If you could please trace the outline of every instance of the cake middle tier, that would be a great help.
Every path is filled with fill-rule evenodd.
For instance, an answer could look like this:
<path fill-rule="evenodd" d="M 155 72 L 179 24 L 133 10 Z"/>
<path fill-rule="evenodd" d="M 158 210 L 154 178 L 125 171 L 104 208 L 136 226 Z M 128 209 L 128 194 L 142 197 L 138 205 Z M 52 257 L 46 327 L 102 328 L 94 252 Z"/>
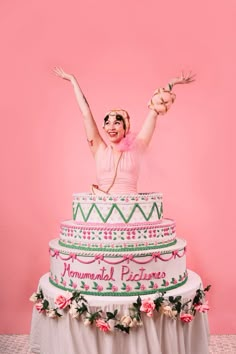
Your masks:
<path fill-rule="evenodd" d="M 119 223 L 113 224 L 77 223 L 72 220 L 62 222 L 60 226 L 60 237 L 61 244 L 68 245 L 74 248 L 84 250 L 115 250 L 117 251 L 126 249 L 127 250 L 155 249 L 169 246 L 175 244 L 176 242 L 175 222 L 170 219 L 164 219 L 160 222 L 148 222 L 129 224 Z"/>
<path fill-rule="evenodd" d="M 57 239 L 51 241 L 49 245 L 50 261 L 50 282 L 55 286 L 62 289 L 70 291 L 77 290 L 84 294 L 100 296 L 127 296 L 151 294 L 157 291 L 167 291 L 178 287 L 184 284 L 187 280 L 186 259 L 186 241 L 178 239 L 175 245 L 167 247 L 163 249 L 149 250 L 150 249 L 129 252 L 125 250 L 123 251 L 86 251 L 78 250 L 60 245 L 59 240 Z"/>

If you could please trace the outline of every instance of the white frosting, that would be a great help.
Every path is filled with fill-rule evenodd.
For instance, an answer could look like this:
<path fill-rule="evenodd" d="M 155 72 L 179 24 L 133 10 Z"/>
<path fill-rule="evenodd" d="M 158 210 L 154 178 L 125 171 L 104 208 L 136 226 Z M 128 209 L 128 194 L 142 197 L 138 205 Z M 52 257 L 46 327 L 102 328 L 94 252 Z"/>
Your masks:
<path fill-rule="evenodd" d="M 54 285 L 71 290 L 75 289 L 85 292 L 100 295 L 105 294 L 113 296 L 117 295 L 135 293 L 153 293 L 156 289 L 163 290 L 182 285 L 186 279 L 186 260 L 185 251 L 186 241 L 178 239 L 176 244 L 162 249 L 151 251 L 147 250 L 127 252 L 113 252 L 109 251 L 103 252 L 76 250 L 60 246 L 57 239 L 50 242 L 50 253 L 51 264 L 50 268 L 51 274 L 51 280 Z"/>
<path fill-rule="evenodd" d="M 197 289 L 201 288 L 202 282 L 200 276 L 191 270 L 188 270 L 188 281 L 182 286 L 178 288 L 171 290 L 167 291 L 164 297 L 168 298 L 170 296 L 176 297 L 177 296 L 182 296 L 182 302 L 187 301 L 195 296 Z M 137 300 L 137 296 L 98 296 L 84 295 L 90 306 L 106 306 L 110 304 L 123 305 L 127 305 L 131 304 Z M 41 277 L 39 284 L 39 286 L 42 290 L 44 294 L 50 302 L 50 306 L 54 307 L 54 300 L 58 295 L 62 295 L 66 296 L 66 291 L 61 290 L 49 283 L 50 272 Z M 148 296 L 155 299 L 156 293 Z M 146 295 L 141 295 L 140 294 L 141 298 L 146 298 Z"/>
<path fill-rule="evenodd" d="M 162 204 L 162 194 L 158 193 L 140 194 L 116 195 L 112 195 L 98 196 L 90 194 L 86 194 L 73 194 L 73 219 L 78 222 L 101 223 L 135 223 L 148 221 L 151 222 L 156 222 L 161 220 L 163 215 Z"/>
<path fill-rule="evenodd" d="M 175 222 L 170 219 L 164 219 L 160 222 L 153 223 L 149 222 L 133 224 L 126 224 L 122 223 L 118 224 L 108 224 L 75 223 L 72 219 L 61 223 L 60 232 L 60 240 L 68 244 L 78 245 L 76 247 L 103 248 L 111 248 L 116 249 L 117 247 L 121 248 L 130 247 L 133 249 L 137 247 L 149 246 L 162 247 L 174 241 L 176 237 L 175 228 Z"/>

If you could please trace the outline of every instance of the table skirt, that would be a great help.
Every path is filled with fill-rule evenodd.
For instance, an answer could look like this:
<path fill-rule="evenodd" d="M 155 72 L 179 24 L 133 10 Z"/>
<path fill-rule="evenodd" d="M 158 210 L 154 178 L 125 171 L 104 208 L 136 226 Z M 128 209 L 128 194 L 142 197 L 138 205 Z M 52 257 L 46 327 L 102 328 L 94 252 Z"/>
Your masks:
<path fill-rule="evenodd" d="M 208 319 L 206 313 L 197 313 L 192 322 L 188 323 L 184 323 L 179 320 L 171 319 L 166 316 L 155 312 L 151 318 L 143 314 L 142 318 L 143 324 L 142 326 L 131 328 L 129 335 L 117 330 L 108 333 L 104 333 L 94 326 L 85 326 L 81 319 L 74 319 L 66 311 L 61 318 L 53 319 L 41 314 L 34 308 L 32 318 L 30 341 L 31 348 L 31 352 L 37 354 L 205 354 L 209 353 L 208 348 L 209 331 L 208 326 Z M 113 297 L 109 300 L 91 296 L 86 296 L 90 310 L 95 311 L 101 309 L 105 311 L 113 311 L 117 309 L 122 313 L 126 314 L 133 300 L 136 301 L 137 297 L 131 297 L 117 298 Z M 179 289 L 172 290 L 167 293 L 167 296 L 175 296 L 182 295 L 183 299 L 193 298 L 197 289 L 201 283 L 200 277 L 195 273 L 189 271 L 189 279 L 187 283 Z M 48 301 L 53 303 L 56 295 L 64 292 L 52 286 L 49 282 L 49 275 L 47 274 L 40 279 L 39 285 Z"/>

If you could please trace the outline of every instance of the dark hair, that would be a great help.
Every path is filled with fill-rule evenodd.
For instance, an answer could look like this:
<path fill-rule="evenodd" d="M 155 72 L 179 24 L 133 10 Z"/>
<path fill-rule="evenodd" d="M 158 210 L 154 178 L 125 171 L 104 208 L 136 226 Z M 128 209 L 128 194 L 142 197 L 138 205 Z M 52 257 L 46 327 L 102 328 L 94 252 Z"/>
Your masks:
<path fill-rule="evenodd" d="M 123 127 L 125 131 L 126 129 L 126 124 L 123 116 L 119 114 L 116 114 L 115 116 L 117 121 L 122 121 L 123 123 Z M 106 117 L 105 115 L 104 122 L 105 123 L 108 121 L 109 117 L 109 115 L 107 115 Z"/>

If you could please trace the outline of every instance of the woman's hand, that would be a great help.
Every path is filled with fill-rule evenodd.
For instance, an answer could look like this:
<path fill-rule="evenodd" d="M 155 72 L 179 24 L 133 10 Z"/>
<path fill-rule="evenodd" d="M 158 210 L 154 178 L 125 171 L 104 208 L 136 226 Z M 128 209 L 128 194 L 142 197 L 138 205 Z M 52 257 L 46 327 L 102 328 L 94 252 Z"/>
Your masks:
<path fill-rule="evenodd" d="M 177 77 L 173 79 L 170 81 L 170 85 L 175 86 L 173 85 L 180 84 L 187 84 L 191 83 L 195 81 L 195 78 L 196 74 L 192 74 L 192 72 L 188 73 L 190 74 L 184 74 L 186 73 L 182 72 L 180 77 Z"/>
<path fill-rule="evenodd" d="M 54 74 L 59 77 L 66 80 L 71 81 L 74 79 L 74 76 L 71 74 L 66 73 L 61 67 L 55 67 L 53 70 Z"/>
<path fill-rule="evenodd" d="M 70 81 L 73 87 L 76 99 L 83 117 L 83 120 L 85 128 L 87 139 L 90 145 L 91 150 L 94 156 L 95 156 L 98 149 L 101 145 L 105 148 L 106 145 L 101 137 L 95 121 L 94 119 L 88 103 L 74 75 L 66 73 L 61 67 L 55 67 L 52 72 L 57 76 L 63 79 Z"/>

